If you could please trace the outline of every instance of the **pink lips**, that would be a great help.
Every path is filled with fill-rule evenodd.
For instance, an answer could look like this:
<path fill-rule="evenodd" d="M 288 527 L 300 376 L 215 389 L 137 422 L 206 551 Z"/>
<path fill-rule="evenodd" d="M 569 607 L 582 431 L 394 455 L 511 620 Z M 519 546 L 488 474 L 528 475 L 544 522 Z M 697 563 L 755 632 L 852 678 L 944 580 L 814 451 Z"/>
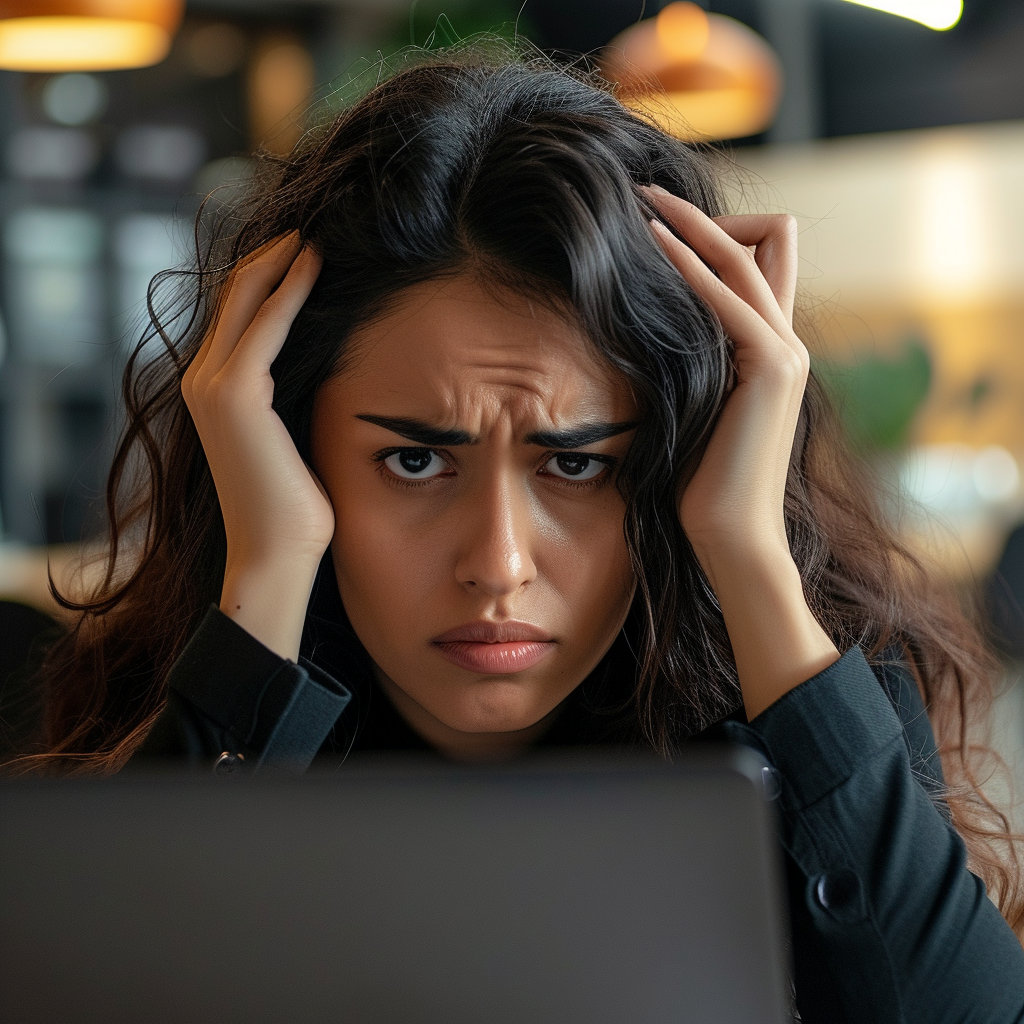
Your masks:
<path fill-rule="evenodd" d="M 548 633 L 533 624 L 514 621 L 495 623 L 480 621 L 454 628 L 433 639 L 432 643 L 446 659 L 466 670 L 482 674 L 511 674 L 534 666 L 554 648 L 555 642 Z"/>

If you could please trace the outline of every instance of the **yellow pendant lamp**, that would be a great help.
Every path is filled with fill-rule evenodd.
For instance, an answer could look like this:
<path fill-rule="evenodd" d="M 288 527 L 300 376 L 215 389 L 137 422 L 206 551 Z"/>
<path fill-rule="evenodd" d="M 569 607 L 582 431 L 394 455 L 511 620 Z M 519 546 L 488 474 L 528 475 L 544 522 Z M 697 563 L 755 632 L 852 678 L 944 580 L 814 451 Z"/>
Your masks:
<path fill-rule="evenodd" d="M 148 66 L 159 62 L 166 56 L 184 12 L 184 0 L 0 0 L 0 68 L 7 70 L 49 72 L 114 70 Z"/>
<path fill-rule="evenodd" d="M 603 52 L 601 63 L 603 75 L 620 86 L 619 96 L 625 104 L 647 113 L 672 134 L 690 141 L 722 140 L 753 135 L 765 130 L 773 120 L 781 96 L 782 76 L 775 53 L 764 39 L 742 23 L 722 15 L 709 14 L 695 4 L 684 0 L 667 5 L 656 17 L 638 23 L 615 38 Z"/>

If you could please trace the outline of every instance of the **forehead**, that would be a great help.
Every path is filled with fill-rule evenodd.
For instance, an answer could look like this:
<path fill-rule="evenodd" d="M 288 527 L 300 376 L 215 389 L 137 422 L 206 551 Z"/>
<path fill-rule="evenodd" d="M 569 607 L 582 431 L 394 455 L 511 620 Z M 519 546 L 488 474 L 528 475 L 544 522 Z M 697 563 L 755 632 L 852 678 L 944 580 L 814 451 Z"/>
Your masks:
<path fill-rule="evenodd" d="M 474 428 L 500 416 L 554 422 L 591 414 L 614 420 L 627 420 L 635 414 L 635 404 L 624 376 L 603 360 L 577 325 L 542 302 L 465 276 L 424 282 L 404 290 L 385 316 L 355 332 L 350 342 L 353 357 L 345 374 L 330 386 L 346 393 L 350 401 L 412 416 Z"/>

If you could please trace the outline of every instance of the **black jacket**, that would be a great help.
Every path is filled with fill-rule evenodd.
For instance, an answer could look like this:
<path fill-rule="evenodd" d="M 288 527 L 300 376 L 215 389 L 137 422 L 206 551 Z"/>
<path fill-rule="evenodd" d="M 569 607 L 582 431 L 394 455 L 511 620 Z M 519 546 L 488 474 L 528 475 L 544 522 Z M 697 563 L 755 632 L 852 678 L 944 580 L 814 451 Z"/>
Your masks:
<path fill-rule="evenodd" d="M 935 743 L 916 685 L 899 664 L 869 665 L 856 647 L 828 669 L 807 680 L 747 724 L 740 714 L 722 722 L 708 733 L 756 748 L 774 766 L 788 883 L 797 1005 L 806 1024 L 938 1024 L 947 1022 L 1024 1023 L 1024 950 L 965 863 L 965 851 L 941 799 L 942 779 Z M 213 607 L 171 671 L 168 706 L 135 759 L 175 756 L 200 764 L 243 765 L 246 770 L 304 771 L 316 758 L 344 756 L 351 751 L 425 747 L 375 684 L 358 645 L 346 631 L 310 617 L 299 665 L 281 659 Z M 544 744 L 572 745 L 629 742 L 628 725 L 603 709 L 615 703 L 615 646 L 595 674 L 572 694 Z"/>

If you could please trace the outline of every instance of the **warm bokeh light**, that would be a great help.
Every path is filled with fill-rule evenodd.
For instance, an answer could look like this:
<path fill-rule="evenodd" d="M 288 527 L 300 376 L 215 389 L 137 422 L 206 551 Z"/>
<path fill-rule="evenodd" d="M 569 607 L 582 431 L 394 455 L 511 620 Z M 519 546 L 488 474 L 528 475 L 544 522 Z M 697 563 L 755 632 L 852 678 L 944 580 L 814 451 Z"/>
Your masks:
<path fill-rule="evenodd" d="M 708 140 L 740 138 L 756 134 L 771 125 L 781 93 L 781 74 L 776 56 L 763 38 L 743 24 L 725 16 L 707 13 L 689 1 L 669 4 L 654 18 L 638 23 L 615 38 L 601 56 L 604 76 L 620 85 L 619 94 L 624 103 L 646 113 L 667 130 L 686 140 Z"/>
<path fill-rule="evenodd" d="M 922 148 L 914 163 L 916 182 L 911 196 L 910 217 L 912 243 L 908 289 L 928 300 L 947 302 L 983 293 L 993 277 L 991 258 L 995 249 L 993 218 L 995 214 L 984 161 L 969 145 L 934 145 Z"/>
<path fill-rule="evenodd" d="M 256 47 L 249 69 L 249 110 L 253 144 L 277 153 L 288 153 L 301 134 L 301 119 L 309 102 L 314 84 L 315 73 L 312 56 L 298 41 L 288 35 L 270 35 Z"/>
<path fill-rule="evenodd" d="M 184 0 L 11 0 L 1 0 L 0 5 L 0 68 L 21 71 L 52 72 L 113 70 L 149 66 L 165 59 L 184 10 Z"/>
<path fill-rule="evenodd" d="M 960 20 L 963 10 L 963 0 L 847 0 L 849 2 L 916 21 L 935 30 L 947 30 L 955 26 Z"/>
<path fill-rule="evenodd" d="M 702 54 L 707 45 L 710 35 L 710 25 L 707 13 L 694 3 L 683 0 L 679 0 L 666 6 L 656 17 L 656 29 L 658 40 L 668 53 L 683 61 L 695 60 Z"/>
<path fill-rule="evenodd" d="M 244 60 L 247 43 L 245 33 L 236 25 L 224 21 L 206 25 L 195 30 L 185 44 L 186 57 L 193 71 L 202 77 L 219 78 L 234 72 Z"/>
<path fill-rule="evenodd" d="M 0 67 L 8 70 L 53 72 L 62 71 L 110 70 L 146 66 L 159 63 L 170 49 L 171 35 L 159 26 L 144 22 L 80 17 L 55 18 L 23 18 L 0 21 Z"/>
<path fill-rule="evenodd" d="M 670 91 L 665 94 L 665 103 L 650 108 L 662 125 L 676 137 L 729 139 L 751 136 L 763 130 L 770 118 L 771 111 L 762 94 L 751 88 L 739 86 L 733 88 L 678 91 Z"/>

